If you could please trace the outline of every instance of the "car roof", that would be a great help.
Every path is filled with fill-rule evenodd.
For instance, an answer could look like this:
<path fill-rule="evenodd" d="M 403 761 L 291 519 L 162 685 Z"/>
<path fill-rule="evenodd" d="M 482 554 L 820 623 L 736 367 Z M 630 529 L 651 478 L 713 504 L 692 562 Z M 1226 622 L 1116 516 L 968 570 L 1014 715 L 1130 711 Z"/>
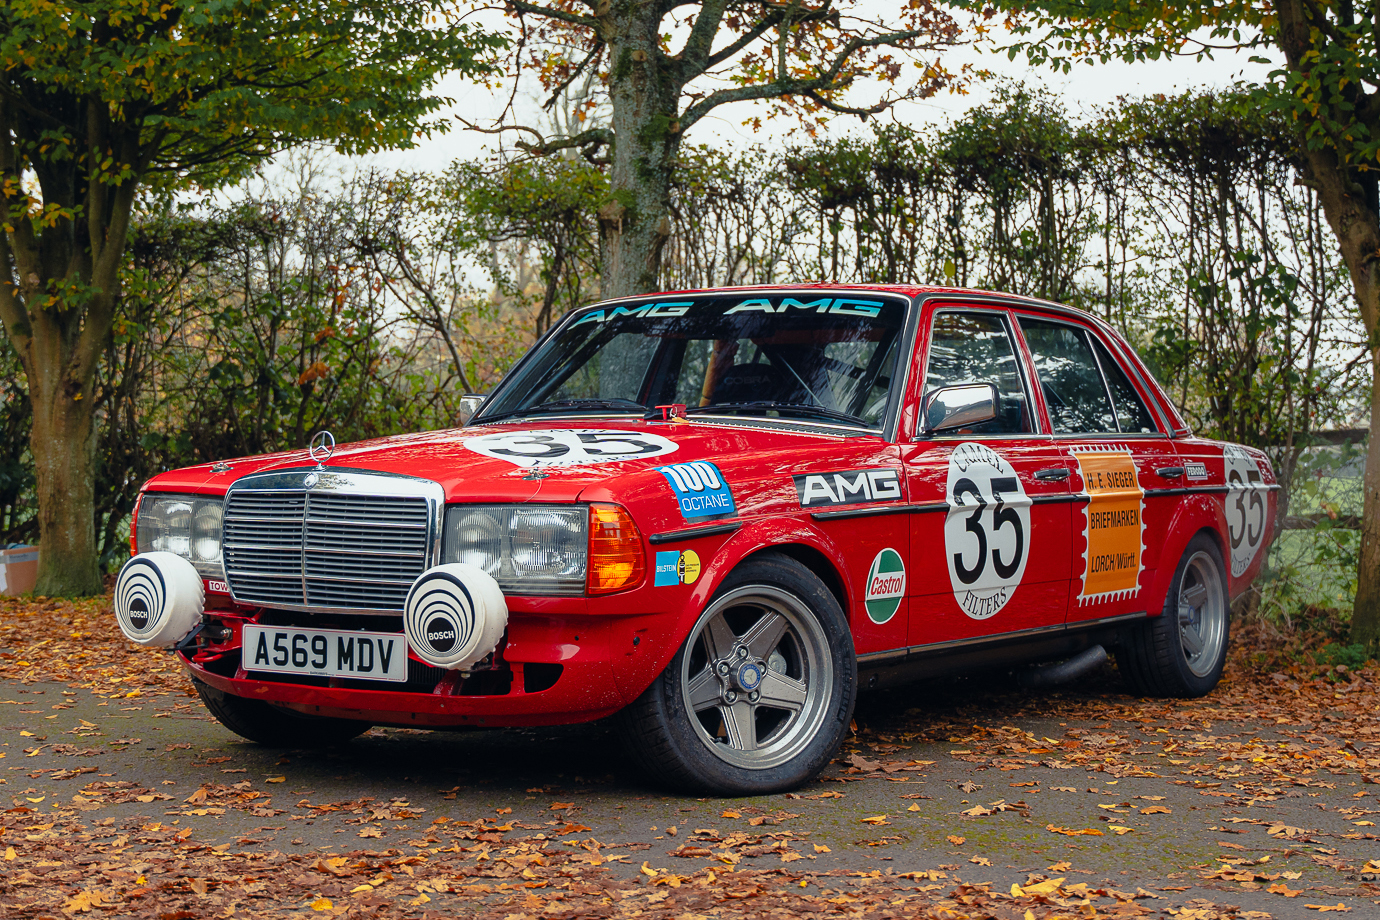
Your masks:
<path fill-rule="evenodd" d="M 1011 306 L 1022 306 L 1062 313 L 1105 326 L 1105 321 L 1090 312 L 1064 304 L 1034 297 L 973 288 L 949 287 L 935 285 L 811 282 L 798 284 L 768 284 L 673 290 L 602 300 L 575 309 L 585 309 L 652 297 L 717 295 L 741 293 L 820 291 L 874 292 L 895 294 L 924 300 L 933 299 L 957 299 L 999 302 Z"/>

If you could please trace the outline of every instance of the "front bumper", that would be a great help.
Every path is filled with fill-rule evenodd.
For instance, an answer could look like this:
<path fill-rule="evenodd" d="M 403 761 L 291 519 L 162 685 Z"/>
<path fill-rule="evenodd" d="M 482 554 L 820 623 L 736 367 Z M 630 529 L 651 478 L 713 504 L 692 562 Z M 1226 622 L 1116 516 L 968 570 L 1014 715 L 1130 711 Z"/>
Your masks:
<path fill-rule="evenodd" d="M 247 672 L 240 660 L 240 631 L 246 620 L 226 618 L 220 624 L 230 632 L 220 643 L 179 655 L 193 678 L 218 691 L 247 699 L 257 699 L 306 714 L 366 721 L 376 724 L 427 728 L 547 725 L 590 721 L 614 713 L 629 701 L 626 690 L 620 691 L 610 650 L 610 635 L 619 631 L 614 617 L 514 614 L 491 670 L 464 679 L 459 671 L 438 672 L 411 656 L 408 665 L 419 673 L 430 672 L 431 678 L 399 688 L 337 679 L 301 680 Z"/>

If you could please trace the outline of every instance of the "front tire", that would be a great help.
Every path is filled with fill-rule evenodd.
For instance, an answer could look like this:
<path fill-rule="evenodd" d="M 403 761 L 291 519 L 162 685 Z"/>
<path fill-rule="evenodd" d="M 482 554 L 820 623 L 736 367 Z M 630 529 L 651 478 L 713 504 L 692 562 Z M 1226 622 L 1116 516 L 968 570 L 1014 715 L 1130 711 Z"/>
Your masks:
<path fill-rule="evenodd" d="M 1226 574 L 1219 547 L 1208 535 L 1200 534 L 1191 540 L 1177 567 L 1160 616 L 1127 632 L 1117 653 L 1117 663 L 1132 690 L 1146 696 L 1187 698 L 1204 696 L 1219 683 L 1225 664 L 1229 635 L 1229 604 Z"/>
<path fill-rule="evenodd" d="M 856 691 L 856 660 L 847 620 L 836 598 L 818 577 L 797 561 L 779 554 L 765 554 L 744 562 L 728 576 L 693 626 L 680 650 L 664 671 L 622 715 L 633 758 L 662 783 L 680 790 L 738 796 L 767 794 L 794 788 L 819 773 L 838 750 L 850 723 Z"/>
<path fill-rule="evenodd" d="M 242 737 L 268 747 L 297 748 L 325 747 L 350 741 L 370 728 L 370 723 L 353 720 L 301 715 L 258 700 L 251 700 L 225 693 L 195 679 L 194 685 L 204 705 L 223 726 Z"/>

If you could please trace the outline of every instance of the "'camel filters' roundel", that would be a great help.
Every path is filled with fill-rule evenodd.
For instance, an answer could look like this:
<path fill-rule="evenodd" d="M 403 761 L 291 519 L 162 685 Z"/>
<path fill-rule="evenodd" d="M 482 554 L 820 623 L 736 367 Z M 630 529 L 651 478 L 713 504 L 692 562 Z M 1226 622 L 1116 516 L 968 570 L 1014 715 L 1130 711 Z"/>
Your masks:
<path fill-rule="evenodd" d="M 122 567 L 115 587 L 114 606 L 119 626 L 128 639 L 143 646 L 168 647 L 176 644 L 201 622 L 204 605 L 204 586 L 200 575 L 190 561 L 170 552 L 151 552 L 134 556 Z"/>
<path fill-rule="evenodd" d="M 505 599 L 496 580 L 477 566 L 461 563 L 452 563 L 434 567 L 423 573 L 410 588 L 404 611 L 404 629 L 410 647 L 422 660 L 434 666 L 450 669 L 466 668 L 483 659 L 495 649 L 507 625 L 508 613 Z"/>

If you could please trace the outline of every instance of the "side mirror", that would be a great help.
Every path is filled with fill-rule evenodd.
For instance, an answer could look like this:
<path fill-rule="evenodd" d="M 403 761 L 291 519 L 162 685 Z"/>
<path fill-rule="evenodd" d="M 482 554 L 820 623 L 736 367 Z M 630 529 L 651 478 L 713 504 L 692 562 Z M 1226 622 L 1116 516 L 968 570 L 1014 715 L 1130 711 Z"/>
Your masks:
<path fill-rule="evenodd" d="M 995 384 L 986 383 L 982 384 L 968 384 L 943 388 L 930 392 L 924 399 L 924 432 L 930 433 L 967 427 L 995 419 L 997 415 L 998 395 Z"/>
<path fill-rule="evenodd" d="M 465 394 L 461 399 L 459 411 L 457 417 L 458 424 L 463 427 L 468 424 L 486 398 L 488 394 Z"/>

